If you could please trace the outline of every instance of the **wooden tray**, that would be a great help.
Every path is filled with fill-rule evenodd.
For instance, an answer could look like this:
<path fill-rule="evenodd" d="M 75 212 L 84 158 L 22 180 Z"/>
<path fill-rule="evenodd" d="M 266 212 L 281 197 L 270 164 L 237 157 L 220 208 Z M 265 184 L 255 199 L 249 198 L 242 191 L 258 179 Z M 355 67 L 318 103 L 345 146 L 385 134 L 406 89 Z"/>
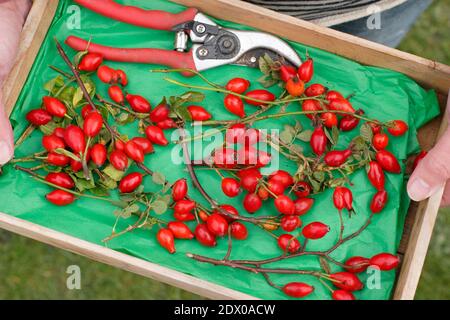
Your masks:
<path fill-rule="evenodd" d="M 196 7 L 206 13 L 216 17 L 248 25 L 273 34 L 346 57 L 364 64 L 388 68 L 408 75 L 426 88 L 436 89 L 443 112 L 450 85 L 450 67 L 445 65 L 346 34 L 236 0 L 175 0 L 175 2 L 188 6 Z M 67 235 L 5 214 L 0 212 L 0 227 L 7 230 L 87 257 L 134 273 L 173 285 L 200 295 L 215 299 L 256 299 L 251 296 L 124 254 Z M 403 256 L 393 299 L 413 299 L 417 287 L 443 193 L 442 188 L 428 200 L 412 204 L 409 210 L 405 225 L 403 236 L 398 253 Z M 59 0 L 40 0 L 34 2 L 22 33 L 20 49 L 16 63 L 7 80 L 3 89 L 3 94 L 8 114 L 12 111 L 55 13 Z M 419 131 L 419 141 L 425 150 L 433 146 L 437 138 L 447 126 L 447 121 L 441 117 L 434 120 Z"/>

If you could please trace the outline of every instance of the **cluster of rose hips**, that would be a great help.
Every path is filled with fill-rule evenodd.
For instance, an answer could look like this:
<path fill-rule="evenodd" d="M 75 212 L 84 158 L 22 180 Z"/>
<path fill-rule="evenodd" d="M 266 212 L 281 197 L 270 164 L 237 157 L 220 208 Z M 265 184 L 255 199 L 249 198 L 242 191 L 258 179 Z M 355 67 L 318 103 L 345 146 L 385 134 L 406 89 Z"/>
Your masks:
<path fill-rule="evenodd" d="M 337 289 L 331 289 L 332 298 L 335 300 L 354 300 L 356 299 L 353 292 L 358 291 L 363 289 L 363 284 L 356 274 L 363 272 L 370 266 L 377 268 L 382 271 L 389 271 L 397 268 L 400 259 L 396 256 L 388 253 L 380 253 L 370 258 L 370 259 L 358 256 L 349 258 L 345 263 L 345 267 L 346 271 L 328 274 L 327 276 L 332 283 Z M 290 282 L 282 287 L 282 290 L 286 295 L 297 298 L 302 298 L 310 294 L 314 291 L 314 287 L 308 284 L 300 282 Z"/>
<path fill-rule="evenodd" d="M 157 234 L 157 239 L 160 244 L 171 253 L 175 253 L 175 239 L 191 239 L 195 238 L 201 244 L 209 247 L 216 246 L 217 242 L 217 237 L 223 237 L 229 233 L 234 239 L 243 240 L 247 238 L 248 232 L 246 226 L 240 222 L 232 218 L 221 213 L 221 209 L 227 211 L 230 215 L 234 215 L 238 216 L 238 212 L 232 205 L 221 205 L 219 210 L 215 210 L 209 213 L 201 209 L 197 203 L 188 197 L 188 186 L 185 179 L 178 179 L 172 186 L 173 216 L 176 221 L 169 222 L 166 228 L 161 228 Z M 185 222 L 191 221 L 197 220 L 197 225 L 193 234 Z"/>

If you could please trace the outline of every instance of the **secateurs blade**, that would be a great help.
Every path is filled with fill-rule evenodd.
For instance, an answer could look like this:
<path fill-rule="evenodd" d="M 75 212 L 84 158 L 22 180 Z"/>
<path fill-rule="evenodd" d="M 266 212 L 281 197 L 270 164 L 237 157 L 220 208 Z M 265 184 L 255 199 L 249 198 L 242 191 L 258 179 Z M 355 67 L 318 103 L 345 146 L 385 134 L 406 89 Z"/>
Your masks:
<path fill-rule="evenodd" d="M 106 60 L 164 65 L 173 68 L 183 68 L 201 71 L 229 64 L 241 65 L 255 68 L 259 66 L 259 58 L 267 54 L 274 60 L 285 64 L 289 64 L 297 67 L 301 64 L 301 60 L 293 48 L 284 41 L 275 36 L 266 33 L 253 31 L 245 31 L 223 28 L 194 8 L 189 8 L 182 12 L 177 14 L 156 10 L 145 10 L 140 8 L 118 4 L 111 0 L 73 0 L 77 3 L 97 13 L 122 22 L 152 29 L 172 31 L 176 32 L 174 50 L 170 50 L 146 48 L 115 48 L 92 43 L 74 36 L 69 36 L 66 40 L 66 44 L 76 50 L 81 51 L 85 50 L 101 54 Z M 190 49 L 188 45 L 189 39 L 193 43 Z M 186 71 L 183 75 L 192 75 Z"/>

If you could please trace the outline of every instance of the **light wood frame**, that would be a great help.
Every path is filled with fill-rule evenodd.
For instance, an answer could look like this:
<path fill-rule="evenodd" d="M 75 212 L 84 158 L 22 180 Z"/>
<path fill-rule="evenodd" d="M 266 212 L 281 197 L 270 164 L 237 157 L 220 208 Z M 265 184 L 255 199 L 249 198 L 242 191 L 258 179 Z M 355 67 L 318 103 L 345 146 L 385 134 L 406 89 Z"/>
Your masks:
<path fill-rule="evenodd" d="M 445 65 L 330 29 L 322 27 L 237 0 L 175 0 L 174 2 L 195 7 L 206 13 L 216 17 L 248 25 L 276 35 L 335 53 L 365 64 L 387 68 L 401 72 L 409 76 L 425 87 L 434 89 L 438 92 L 443 111 L 450 86 L 450 67 Z M 251 296 L 124 254 L 99 246 L 0 212 L 0 228 L 85 256 L 91 259 L 170 284 L 212 299 L 256 299 Z M 404 233 L 399 252 L 404 256 L 393 299 L 413 299 L 418 283 L 443 193 L 442 188 L 428 200 L 412 205 L 409 211 Z M 16 63 L 2 89 L 8 115 L 14 106 L 56 11 L 58 0 L 40 0 L 34 2 L 22 33 L 20 49 Z M 429 149 L 447 126 L 447 121 L 441 117 L 433 121 L 419 131 L 419 140 L 425 149 Z"/>

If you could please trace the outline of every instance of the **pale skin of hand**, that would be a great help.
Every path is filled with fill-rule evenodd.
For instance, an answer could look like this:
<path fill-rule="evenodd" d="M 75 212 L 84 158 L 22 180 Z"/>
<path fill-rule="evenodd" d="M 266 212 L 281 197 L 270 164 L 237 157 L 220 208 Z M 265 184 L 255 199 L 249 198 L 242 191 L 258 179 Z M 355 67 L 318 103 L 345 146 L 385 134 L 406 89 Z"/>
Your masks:
<path fill-rule="evenodd" d="M 425 199 L 435 192 L 446 182 L 450 179 L 450 127 L 437 144 L 420 163 L 412 175 L 408 183 L 408 193 L 412 200 L 419 201 Z M 4 81 L 14 62 L 18 47 L 21 30 L 31 4 L 30 0 L 0 0 L 0 29 L 1 33 L 0 46 L 0 88 Z M 0 89 L 0 165 L 9 161 L 13 156 L 14 145 L 12 131 L 11 127 L 2 102 L 2 92 Z M 450 206 L 450 183 L 447 183 L 441 205 L 446 206 Z"/>
<path fill-rule="evenodd" d="M 450 206 L 450 127 L 449 127 L 433 149 L 429 152 L 425 158 L 421 160 L 410 178 L 408 185 L 408 193 L 411 199 L 418 201 L 424 200 L 441 188 L 446 183 L 442 200 L 441 207 L 445 207 Z M 447 109 L 450 109 L 450 98 L 447 104 Z M 446 113 L 446 117 L 450 120 L 450 113 Z"/>
<path fill-rule="evenodd" d="M 29 11 L 31 4 L 30 0 L 0 0 L 0 89 L 14 62 L 17 53 L 21 31 L 26 17 Z M 2 90 L 0 90 L 0 165 L 6 163 L 13 157 L 14 145 L 12 131 L 3 103 Z"/>

